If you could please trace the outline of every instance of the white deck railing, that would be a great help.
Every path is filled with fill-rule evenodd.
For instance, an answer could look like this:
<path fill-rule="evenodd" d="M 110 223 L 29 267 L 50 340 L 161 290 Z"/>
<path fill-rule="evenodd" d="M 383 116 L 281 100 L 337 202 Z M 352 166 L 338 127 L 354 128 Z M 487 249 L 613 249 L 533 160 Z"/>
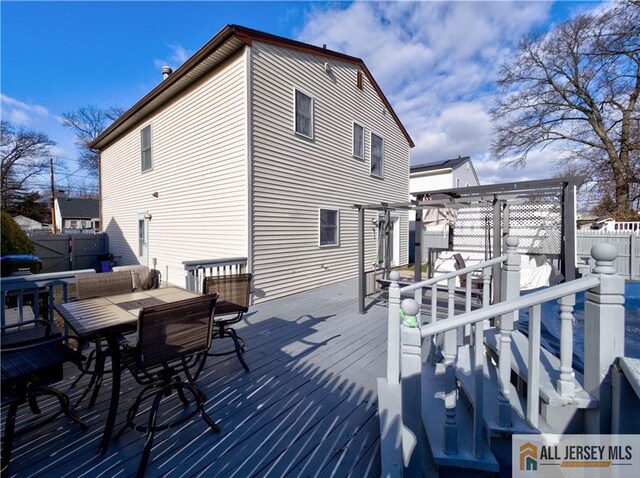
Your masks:
<path fill-rule="evenodd" d="M 0 309 L 0 326 L 7 326 L 7 316 L 8 304 L 15 298 L 17 316 L 14 318 L 18 322 L 23 322 L 28 315 L 26 311 L 27 302 L 31 302 L 31 309 L 35 318 L 46 315 L 45 319 L 53 322 L 54 314 L 53 304 L 56 300 L 56 288 L 61 289 L 58 295 L 59 301 L 68 302 L 68 286 L 75 283 L 77 275 L 97 273 L 92 269 L 81 270 L 6 277 L 0 279 L 0 287 L 2 302 Z M 46 311 L 40 311 L 42 299 L 47 299 L 42 304 Z"/>
<path fill-rule="evenodd" d="M 205 259 L 201 260 L 185 261 L 182 262 L 184 268 L 187 272 L 186 283 L 186 289 L 192 291 L 200 291 L 205 276 L 215 276 L 229 274 L 236 274 L 243 273 L 247 265 L 247 257 L 235 257 L 233 258 Z"/>
<path fill-rule="evenodd" d="M 586 291 L 585 318 L 584 382 L 582 386 L 598 403 L 597 408 L 585 410 L 584 430 L 588 433 L 608 433 L 611 429 L 611 389 L 604 383 L 616 358 L 624 355 L 624 280 L 616 274 L 613 264 L 617 254 L 615 247 L 608 244 L 596 245 L 591 252 L 596 264 L 591 276 L 548 288 L 522 297 L 510 296 L 508 283 L 518 283 L 519 263 L 513 255 L 516 249 L 507 243 L 507 260 L 503 262 L 503 291 L 507 292 L 503 302 L 448 318 L 422 325 L 418 318 L 416 328 L 408 326 L 418 314 L 419 303 L 411 299 L 404 300 L 400 309 L 406 321 L 401 325 L 402 355 L 400 369 L 402 373 L 402 410 L 420 410 L 422 388 L 403 383 L 420 383 L 421 367 L 430 365 L 422 358 L 423 340 L 430 340 L 438 334 L 444 334 L 443 359 L 441 365 L 445 367 L 444 394 L 445 415 L 443 448 L 446 454 L 457 454 L 456 398 L 457 392 L 455 373 L 458 350 L 455 332 L 469 327 L 474 330 L 469 352 L 469 357 L 474 383 L 473 435 L 474 453 L 478 459 L 482 456 L 484 410 L 483 397 L 484 368 L 485 363 L 484 335 L 486 320 L 500 317 L 497 329 L 499 336 L 499 379 L 500 391 L 497 415 L 499 426 L 511 427 L 511 407 L 509 401 L 511 369 L 511 337 L 519 309 L 529 309 L 526 419 L 534 427 L 538 427 L 540 384 L 540 352 L 541 304 L 557 299 L 560 306 L 560 368 L 555 387 L 558 395 L 570 405 L 576 393 L 575 375 L 572 367 L 573 347 L 573 310 L 576 292 Z M 400 314 L 392 315 L 390 303 L 390 322 L 400 323 Z M 407 421 L 406 426 L 410 428 L 416 426 Z"/>

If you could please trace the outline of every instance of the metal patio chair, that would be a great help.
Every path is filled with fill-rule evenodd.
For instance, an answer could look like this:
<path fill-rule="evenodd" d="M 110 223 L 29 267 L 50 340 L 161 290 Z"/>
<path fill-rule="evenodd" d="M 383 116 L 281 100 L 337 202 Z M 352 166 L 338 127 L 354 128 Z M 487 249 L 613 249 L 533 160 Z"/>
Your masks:
<path fill-rule="evenodd" d="M 48 385 L 63 380 L 63 363 L 75 360 L 75 352 L 64 345 L 62 336 L 55 326 L 46 321 L 38 319 L 32 321 L 9 325 L 0 329 L 1 338 L 0 357 L 2 396 L 2 406 L 9 406 L 4 429 L 2 451 L 2 478 L 7 476 L 15 436 L 25 434 L 63 414 L 72 421 L 86 429 L 88 425 L 71 412 L 68 395 Z M 61 406 L 58 412 L 43 419 L 16 432 L 15 428 L 18 409 L 22 405 L 28 403 L 33 413 L 38 415 L 42 413 L 36 400 L 41 396 L 54 396 Z"/>
<path fill-rule="evenodd" d="M 220 297 L 213 322 L 214 330 L 212 339 L 229 337 L 233 340 L 234 350 L 223 352 L 209 352 L 209 356 L 220 356 L 235 353 L 245 371 L 249 373 L 249 369 L 242 355 L 245 343 L 243 339 L 238 336 L 232 325 L 241 321 L 244 313 L 248 311 L 250 298 L 252 273 L 204 277 L 202 293 L 217 293 Z"/>
<path fill-rule="evenodd" d="M 207 414 L 204 408 L 206 397 L 203 391 L 196 386 L 191 369 L 195 363 L 199 373 L 206 359 L 206 355 L 211 343 L 213 318 L 218 295 L 210 294 L 181 301 L 145 308 L 140 311 L 138 319 L 138 342 L 129 367 L 137 382 L 145 386 L 139 394 L 127 414 L 126 426 L 135 430 L 146 432 L 146 441 L 137 472 L 138 478 L 143 476 L 148 463 L 153 442 L 153 433 L 183 424 L 199 413 L 214 432 L 219 432 L 218 426 Z M 156 425 L 160 401 L 175 391 L 185 406 L 189 404 L 185 391 L 191 394 L 195 402 L 195 409 L 180 415 L 170 422 L 160 425 Z M 153 399 L 146 424 L 136 424 L 135 419 L 143 403 Z"/>
<path fill-rule="evenodd" d="M 130 293 L 134 291 L 131 271 L 101 273 L 76 276 L 76 300 L 83 300 L 114 295 Z M 84 375 L 90 375 L 91 379 L 84 392 L 76 402 L 74 407 L 79 405 L 93 388 L 94 391 L 88 406 L 94 406 L 100 389 L 102 374 L 111 372 L 104 369 L 104 362 L 108 355 L 106 346 L 99 339 L 94 341 L 94 348 L 84 360 L 79 362 L 80 374 L 71 385 L 75 386 Z M 90 344 L 78 342 L 78 353 Z M 94 361 L 99 361 L 94 368 L 90 367 Z"/>

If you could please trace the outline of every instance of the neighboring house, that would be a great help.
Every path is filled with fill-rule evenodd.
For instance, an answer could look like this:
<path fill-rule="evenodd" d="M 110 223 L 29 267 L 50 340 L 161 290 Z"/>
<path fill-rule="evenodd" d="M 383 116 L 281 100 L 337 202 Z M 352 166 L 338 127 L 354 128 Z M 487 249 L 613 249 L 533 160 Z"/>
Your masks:
<path fill-rule="evenodd" d="M 56 228 L 58 232 L 66 230 L 100 230 L 99 207 L 99 202 L 97 199 L 81 198 L 70 198 L 60 194 L 55 200 L 55 218 Z"/>
<path fill-rule="evenodd" d="M 43 224 L 38 221 L 32 219 L 21 215 L 13 217 L 14 220 L 24 231 L 39 230 L 43 229 Z"/>
<path fill-rule="evenodd" d="M 185 285 L 184 261 L 247 256 L 249 269 L 254 275 L 255 297 L 265 300 L 339 281 L 357 275 L 358 245 L 356 203 L 405 202 L 409 193 L 409 153 L 413 142 L 362 60 L 340 53 L 237 26 L 227 26 L 173 73 L 162 68 L 166 78 L 90 144 L 100 151 L 101 218 L 113 252 L 124 263 L 154 264 L 171 284 Z M 407 263 L 407 212 L 393 212 L 398 262 Z M 376 262 L 376 228 L 366 227 L 366 265 Z M 374 210 L 365 217 L 368 225 L 374 224 L 378 214 Z"/>
<path fill-rule="evenodd" d="M 448 160 L 416 165 L 412 165 L 410 169 L 410 192 L 416 192 L 457 188 L 473 186 L 478 186 L 480 183 L 471 159 L 467 156 Z"/>

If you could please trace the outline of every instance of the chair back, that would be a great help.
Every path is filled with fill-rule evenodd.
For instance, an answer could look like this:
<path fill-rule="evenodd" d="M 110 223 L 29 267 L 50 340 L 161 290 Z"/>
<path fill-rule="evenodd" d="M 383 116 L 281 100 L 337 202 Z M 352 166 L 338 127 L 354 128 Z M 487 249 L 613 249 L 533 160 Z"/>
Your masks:
<path fill-rule="evenodd" d="M 163 363 L 172 361 L 191 354 L 207 351 L 211 346 L 212 323 L 216 301 L 218 297 L 215 293 L 184 300 L 145 308 L 139 312 L 138 321 L 138 354 L 137 361 L 138 367 L 143 369 Z"/>
<path fill-rule="evenodd" d="M 133 285 L 131 271 L 120 271 L 118 272 L 113 272 L 83 275 L 76 276 L 76 299 L 82 300 L 99 297 L 129 293 L 133 292 Z"/>
<path fill-rule="evenodd" d="M 240 274 L 216 276 L 205 277 L 203 283 L 203 293 L 208 294 L 217 293 L 219 297 L 219 301 L 224 301 L 245 312 L 248 310 L 250 298 L 252 273 Z"/>

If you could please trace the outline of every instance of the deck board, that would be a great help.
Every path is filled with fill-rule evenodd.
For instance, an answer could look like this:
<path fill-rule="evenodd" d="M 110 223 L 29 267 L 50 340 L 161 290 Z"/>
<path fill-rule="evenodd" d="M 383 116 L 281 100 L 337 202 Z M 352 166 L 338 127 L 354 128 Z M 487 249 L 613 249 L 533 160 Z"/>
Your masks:
<path fill-rule="evenodd" d="M 215 434 L 197 417 L 179 427 L 156 434 L 147 476 L 187 477 L 314 476 L 380 476 L 380 442 L 377 412 L 376 379 L 385 375 L 386 367 L 386 306 L 372 305 L 366 315 L 358 315 L 356 280 L 351 280 L 253 306 L 236 329 L 246 341 L 245 359 L 252 371 L 246 375 L 234 355 L 210 357 L 198 382 L 207 395 L 206 410 L 222 429 Z M 144 442 L 143 433 L 128 430 L 112 442 L 104 457 L 96 454 L 109 403 L 110 378 L 105 376 L 104 389 L 94 407 L 87 408 L 87 398 L 76 412 L 90 423 L 90 430 L 84 431 L 60 417 L 30 434 L 16 439 L 9 476 L 129 477 L 135 474 Z M 121 402 L 115 432 L 124 425 L 126 411 L 141 388 L 127 372 L 123 377 Z M 66 368 L 66 381 L 58 386 L 74 400 L 79 397 L 83 387 L 69 388 L 78 371 L 70 365 Z M 173 396 L 163 401 L 161 421 L 181 412 L 183 405 Z M 21 410 L 18 427 L 30 422 L 31 417 L 27 407 Z M 56 404 L 47 399 L 40 402 L 44 412 Z"/>

